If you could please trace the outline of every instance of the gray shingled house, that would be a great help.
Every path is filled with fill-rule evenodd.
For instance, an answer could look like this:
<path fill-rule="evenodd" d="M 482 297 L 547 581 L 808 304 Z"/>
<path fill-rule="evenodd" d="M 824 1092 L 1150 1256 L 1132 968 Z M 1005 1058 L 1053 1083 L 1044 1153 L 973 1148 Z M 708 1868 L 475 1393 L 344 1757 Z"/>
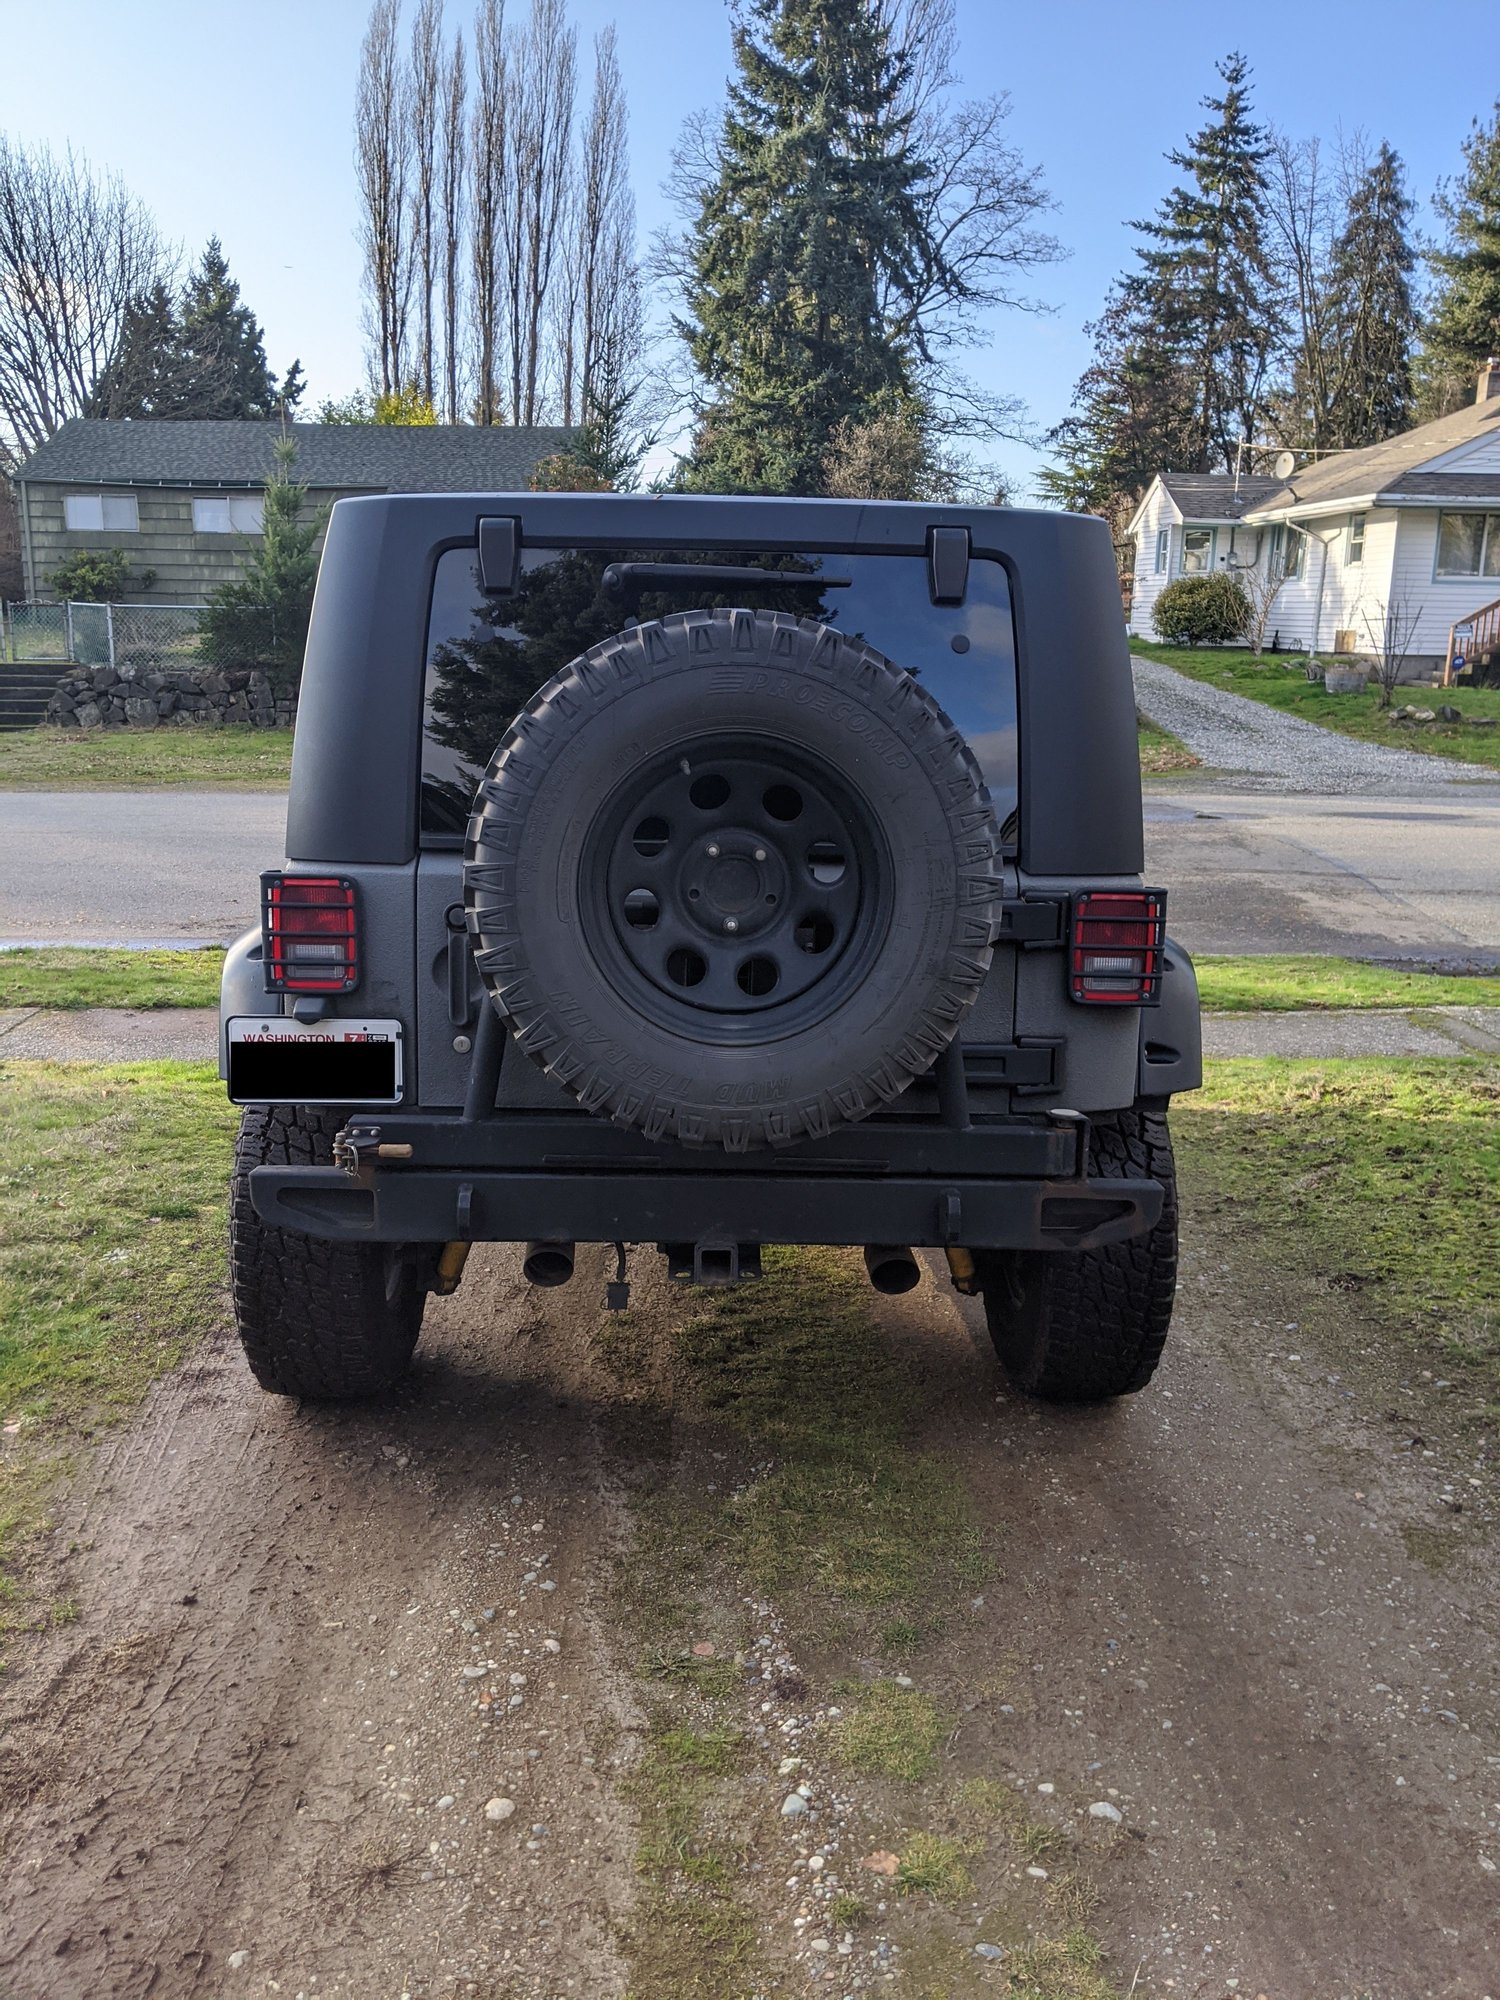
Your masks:
<path fill-rule="evenodd" d="M 48 597 L 51 572 L 77 549 L 123 550 L 130 560 L 132 600 L 195 605 L 238 572 L 260 529 L 262 491 L 282 428 L 278 421 L 180 421 L 75 419 L 65 424 L 15 474 L 25 594 L 34 602 Z M 296 424 L 289 427 L 297 445 L 295 472 L 319 507 L 342 497 L 389 492 L 499 492 L 525 490 L 539 460 L 566 448 L 577 433 L 563 428 Z M 149 591 L 137 587 L 145 571 L 155 572 Z"/>

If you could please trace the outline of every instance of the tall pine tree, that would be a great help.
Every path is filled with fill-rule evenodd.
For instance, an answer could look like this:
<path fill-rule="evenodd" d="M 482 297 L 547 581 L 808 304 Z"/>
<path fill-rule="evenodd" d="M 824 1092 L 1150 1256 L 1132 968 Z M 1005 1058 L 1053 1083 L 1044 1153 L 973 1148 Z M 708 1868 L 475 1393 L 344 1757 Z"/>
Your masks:
<path fill-rule="evenodd" d="M 1162 202 L 1154 219 L 1134 225 L 1145 240 L 1137 250 L 1137 266 L 1120 280 L 1095 328 L 1096 358 L 1075 389 L 1073 414 L 1049 435 L 1060 460 L 1043 481 L 1053 498 L 1114 516 L 1127 512 L 1154 472 L 1233 470 L 1240 440 L 1259 438 L 1280 334 L 1280 315 L 1264 235 L 1266 133 L 1251 117 L 1248 63 L 1234 53 L 1217 66 L 1224 92 L 1203 102 L 1214 118 L 1169 159 L 1186 177 Z"/>
<path fill-rule="evenodd" d="M 212 237 L 176 302 L 161 283 L 126 313 L 117 349 L 101 378 L 87 413 L 94 416 L 140 418 L 263 419 L 294 408 L 303 391 L 300 364 L 295 361 L 280 384 L 267 365 L 261 327 L 231 276 L 219 240 Z"/>
<path fill-rule="evenodd" d="M 905 59 L 894 50 L 886 12 L 844 0 L 751 0 L 733 32 L 736 70 L 717 150 L 717 172 L 704 190 L 691 236 L 685 337 L 708 397 L 685 482 L 700 490 L 817 493 L 835 428 L 913 392 L 913 362 L 886 326 L 880 302 L 887 289 L 914 290 L 913 260 L 924 231 L 915 196 L 928 171 L 910 148 Z"/>
<path fill-rule="evenodd" d="M 1328 277 L 1338 357 L 1324 441 L 1334 448 L 1354 448 L 1376 443 L 1409 427 L 1413 416 L 1412 354 L 1418 326 L 1411 281 L 1416 257 L 1409 233 L 1413 204 L 1405 189 L 1402 164 L 1388 143 L 1383 141 L 1375 158 L 1359 176 L 1351 190 L 1344 224 L 1332 248 Z"/>
<path fill-rule="evenodd" d="M 295 693 L 299 684 L 318 564 L 316 545 L 326 519 L 326 510 L 307 511 L 307 488 L 295 478 L 296 442 L 285 433 L 273 447 L 274 468 L 265 485 L 262 532 L 237 578 L 215 589 L 204 612 L 199 631 L 200 656 L 211 662 L 264 668 L 279 699 Z"/>
<path fill-rule="evenodd" d="M 116 350 L 96 382 L 84 415 L 101 418 L 152 418 L 175 414 L 172 406 L 178 391 L 177 377 L 179 326 L 174 302 L 166 282 L 158 281 L 149 292 L 125 310 Z"/>
<path fill-rule="evenodd" d="M 1498 99 L 1489 124 L 1476 123 L 1463 146 L 1464 172 L 1457 187 L 1441 187 L 1434 204 L 1449 228 L 1448 244 L 1428 254 L 1439 286 L 1428 317 L 1423 358 L 1423 402 L 1429 414 L 1438 414 L 1473 398 L 1475 373 L 1484 360 L 1500 351 L 1500 103 Z"/>
<path fill-rule="evenodd" d="M 1189 178 L 1169 193 L 1152 222 L 1139 225 L 1151 242 L 1140 253 L 1142 269 L 1128 281 L 1147 319 L 1193 382 L 1192 464 L 1176 469 L 1205 471 L 1232 466 L 1237 443 L 1256 436 L 1265 404 L 1269 372 L 1280 332 L 1263 223 L 1268 143 L 1265 131 L 1250 116 L 1248 63 L 1235 53 L 1218 65 L 1224 95 L 1203 100 L 1215 117 L 1191 141 L 1187 152 L 1175 151 L 1168 157 Z"/>

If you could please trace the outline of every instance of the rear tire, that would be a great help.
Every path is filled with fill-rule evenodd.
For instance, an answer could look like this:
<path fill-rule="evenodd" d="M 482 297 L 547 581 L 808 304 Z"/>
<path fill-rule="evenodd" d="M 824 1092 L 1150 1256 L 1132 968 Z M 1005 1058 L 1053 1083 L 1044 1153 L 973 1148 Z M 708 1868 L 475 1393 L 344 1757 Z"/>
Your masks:
<path fill-rule="evenodd" d="M 1159 1221 L 1144 1234 L 1092 1250 L 1069 1252 L 1005 1251 L 976 1253 L 975 1263 L 991 1337 L 1009 1381 L 1023 1394 L 1049 1402 L 1084 1404 L 1102 1401 L 1144 1389 L 1156 1370 L 1169 1329 L 1176 1283 L 1178 1222 L 1175 1170 L 1166 1118 L 1162 1113 L 1134 1110 L 1098 1117 L 1092 1124 L 1090 1172 L 1093 1177 L 1154 1178 L 1162 1183 L 1166 1196 Z"/>
<path fill-rule="evenodd" d="M 413 1262 L 399 1254 L 405 1246 L 335 1242 L 267 1226 L 252 1207 L 249 1184 L 250 1170 L 261 1165 L 319 1165 L 331 1162 L 333 1137 L 346 1121 L 339 1111 L 267 1104 L 244 1109 L 236 1149 L 231 1192 L 230 1247 L 231 1294 L 238 1333 L 255 1379 L 266 1392 L 314 1400 L 348 1400 L 377 1395 L 395 1383 L 408 1369 L 423 1315 L 425 1292 Z"/>

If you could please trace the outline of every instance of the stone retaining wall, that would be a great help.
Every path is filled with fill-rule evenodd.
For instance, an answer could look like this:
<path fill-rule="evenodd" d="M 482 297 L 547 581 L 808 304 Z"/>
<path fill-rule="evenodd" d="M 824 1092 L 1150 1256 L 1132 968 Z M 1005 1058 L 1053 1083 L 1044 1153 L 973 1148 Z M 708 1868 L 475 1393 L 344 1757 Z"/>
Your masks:
<path fill-rule="evenodd" d="M 62 728 L 152 728 L 176 725 L 218 726 L 227 724 L 289 728 L 294 724 L 296 700 L 277 700 L 264 671 L 251 669 L 187 671 L 100 667 L 75 669 L 62 677 L 48 704 L 46 721 Z"/>

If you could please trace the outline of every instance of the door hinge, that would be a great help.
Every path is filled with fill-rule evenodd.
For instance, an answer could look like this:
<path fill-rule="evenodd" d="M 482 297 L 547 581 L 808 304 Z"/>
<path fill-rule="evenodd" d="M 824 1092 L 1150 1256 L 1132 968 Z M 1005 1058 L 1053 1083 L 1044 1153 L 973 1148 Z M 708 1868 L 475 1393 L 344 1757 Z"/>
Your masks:
<path fill-rule="evenodd" d="M 1044 947 L 1064 942 L 1066 904 L 1065 900 L 1052 898 L 1009 899 L 1002 903 L 999 941 L 1019 943 L 1026 947 Z"/>

